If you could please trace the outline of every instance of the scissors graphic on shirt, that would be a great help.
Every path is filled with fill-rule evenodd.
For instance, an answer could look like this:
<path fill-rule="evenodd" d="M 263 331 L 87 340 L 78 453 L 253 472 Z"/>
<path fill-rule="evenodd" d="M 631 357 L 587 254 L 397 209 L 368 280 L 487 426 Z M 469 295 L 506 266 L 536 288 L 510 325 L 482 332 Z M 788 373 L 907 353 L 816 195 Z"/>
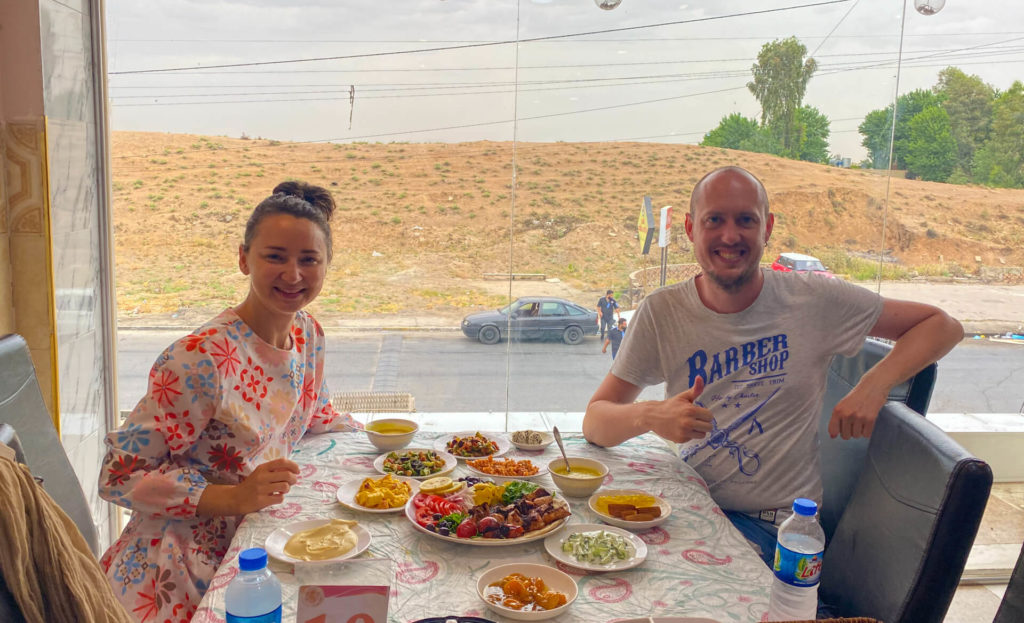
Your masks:
<path fill-rule="evenodd" d="M 765 431 L 755 415 L 781 388 L 781 386 L 752 409 L 725 428 L 719 428 L 717 424 L 717 418 L 712 418 L 712 430 L 704 441 L 688 450 L 682 457 L 687 462 L 705 448 L 716 450 L 725 447 L 731 456 L 736 458 L 740 472 L 751 477 L 760 469 L 760 459 L 758 454 L 749 450 L 746 446 L 731 439 L 730 435 L 743 426 L 749 424 L 746 435 L 753 435 L 755 427 L 760 435 Z M 696 405 L 706 408 L 703 403 L 697 400 Z"/>

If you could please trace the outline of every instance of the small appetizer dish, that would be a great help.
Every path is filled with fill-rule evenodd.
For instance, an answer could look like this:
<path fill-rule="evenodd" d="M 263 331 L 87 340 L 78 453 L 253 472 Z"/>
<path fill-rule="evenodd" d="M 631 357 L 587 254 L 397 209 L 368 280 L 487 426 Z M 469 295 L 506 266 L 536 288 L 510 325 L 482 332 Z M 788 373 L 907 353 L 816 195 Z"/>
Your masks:
<path fill-rule="evenodd" d="M 316 519 L 291 523 L 272 532 L 265 541 L 265 548 L 269 554 L 282 561 L 297 564 L 314 564 L 335 562 L 353 557 L 365 551 L 370 544 L 371 536 L 368 530 L 355 521 L 340 519 Z"/>
<path fill-rule="evenodd" d="M 629 530 L 645 530 L 663 523 L 670 515 L 672 511 L 670 504 L 663 499 L 641 490 L 627 489 L 606 489 L 598 491 L 591 496 L 588 502 L 589 508 L 598 515 L 603 522 Z"/>
<path fill-rule="evenodd" d="M 447 452 L 461 460 L 465 460 L 505 454 L 511 447 L 510 443 L 503 436 L 492 433 L 485 434 L 477 431 L 455 433 L 451 438 L 446 436 L 438 438 L 434 445 L 435 450 Z"/>
<path fill-rule="evenodd" d="M 571 513 L 567 502 L 560 496 L 554 495 L 533 482 L 517 480 L 499 484 L 472 478 L 455 481 L 440 478 L 422 482 L 419 494 L 413 496 L 405 508 L 406 516 L 418 531 L 455 543 L 483 546 L 513 545 L 538 540 L 565 524 Z M 474 480 L 478 481 L 471 485 L 466 483 Z"/>
<path fill-rule="evenodd" d="M 602 485 L 609 469 L 601 462 L 593 459 L 578 457 L 567 457 L 572 470 L 567 470 L 564 458 L 560 457 L 547 464 L 555 485 L 565 495 L 571 497 L 585 497 L 590 495 Z"/>
<path fill-rule="evenodd" d="M 339 503 L 351 509 L 372 513 L 390 513 L 401 512 L 408 500 L 420 490 L 420 482 L 415 479 L 387 474 L 380 478 L 373 478 L 369 477 L 350 481 L 338 488 L 337 497 Z"/>
<path fill-rule="evenodd" d="M 646 543 L 637 536 L 624 529 L 600 524 L 574 524 L 558 532 L 550 535 L 544 540 L 545 549 L 552 558 L 569 566 L 590 571 L 618 571 L 632 568 L 641 564 L 646 557 L 648 551 Z"/>
<path fill-rule="evenodd" d="M 512 563 L 491 568 L 482 574 L 477 583 L 477 594 L 491 610 L 503 617 L 516 620 L 535 621 L 557 617 L 567 611 L 578 595 L 578 588 L 575 581 L 567 574 L 555 568 L 540 564 Z"/>
<path fill-rule="evenodd" d="M 396 450 L 406 447 L 412 440 L 419 428 L 417 423 L 407 419 L 395 418 L 386 418 L 372 421 L 366 424 L 364 430 L 369 440 L 379 451 L 386 452 Z"/>
<path fill-rule="evenodd" d="M 489 478 L 497 482 L 504 482 L 517 479 L 526 480 L 535 478 L 548 473 L 547 468 L 539 467 L 530 460 L 507 457 L 497 459 L 492 456 L 483 458 L 467 460 L 465 465 L 468 472 L 476 476 L 484 478 Z"/>
<path fill-rule="evenodd" d="M 518 449 L 529 451 L 538 451 L 543 450 L 554 441 L 554 437 L 551 433 L 543 431 L 527 430 L 522 430 L 511 433 L 510 438 L 510 442 Z"/>
<path fill-rule="evenodd" d="M 458 463 L 455 457 L 445 452 L 422 448 L 412 448 L 381 454 L 374 462 L 374 469 L 383 474 L 390 474 L 422 480 L 437 476 L 445 475 L 454 470 Z"/>

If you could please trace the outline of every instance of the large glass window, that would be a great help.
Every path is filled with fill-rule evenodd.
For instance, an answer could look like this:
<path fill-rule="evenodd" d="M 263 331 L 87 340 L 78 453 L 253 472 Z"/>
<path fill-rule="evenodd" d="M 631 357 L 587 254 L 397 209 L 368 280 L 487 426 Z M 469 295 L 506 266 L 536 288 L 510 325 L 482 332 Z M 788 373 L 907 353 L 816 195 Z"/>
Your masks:
<path fill-rule="evenodd" d="M 978 185 L 1021 187 L 1010 151 L 993 137 L 1021 130 L 1011 115 L 1023 98 L 1011 78 L 1022 67 L 1004 24 L 962 1 L 929 18 L 899 0 L 772 1 L 506 0 L 396 2 L 242 2 L 223 15 L 214 5 L 168 2 L 159 5 L 108 1 L 110 75 L 118 302 L 122 330 L 137 325 L 179 325 L 184 332 L 244 297 L 247 280 L 237 270 L 237 244 L 251 208 L 281 180 L 300 179 L 325 186 L 337 197 L 334 262 L 322 293 L 311 309 L 329 332 L 331 386 L 337 392 L 409 392 L 418 410 L 503 419 L 508 412 L 582 412 L 613 361 L 602 349 L 599 301 L 609 289 L 625 317 L 652 288 L 693 276 L 695 259 L 683 229 L 691 189 L 701 176 L 720 165 L 742 165 L 764 180 L 777 221 L 764 265 L 786 252 L 817 258 L 813 267 L 873 286 L 913 274 L 956 275 L 1023 264 L 1018 237 L 1020 210 L 985 195 Z M 121 408 L 130 408 L 141 392 L 140 384 L 122 381 Z M 666 247 L 659 246 L 657 228 L 667 205 L 673 221 Z M 648 226 L 656 229 L 648 252 L 641 253 Z M 640 398 L 660 398 L 663 388 L 653 387 Z M 653 219 L 640 224 L 646 197 Z M 891 105 L 899 94 L 894 132 Z"/>

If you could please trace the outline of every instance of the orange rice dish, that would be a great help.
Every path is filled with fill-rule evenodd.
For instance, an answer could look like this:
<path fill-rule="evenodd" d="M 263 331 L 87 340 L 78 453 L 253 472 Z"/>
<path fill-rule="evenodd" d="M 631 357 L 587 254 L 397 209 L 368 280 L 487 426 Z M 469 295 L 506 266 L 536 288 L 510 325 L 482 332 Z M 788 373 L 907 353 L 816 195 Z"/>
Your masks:
<path fill-rule="evenodd" d="M 517 460 L 511 458 L 497 459 L 497 460 L 492 457 L 487 457 L 480 459 L 466 461 L 469 466 L 479 471 L 490 475 L 505 476 L 532 476 L 539 474 L 539 469 L 529 459 Z"/>

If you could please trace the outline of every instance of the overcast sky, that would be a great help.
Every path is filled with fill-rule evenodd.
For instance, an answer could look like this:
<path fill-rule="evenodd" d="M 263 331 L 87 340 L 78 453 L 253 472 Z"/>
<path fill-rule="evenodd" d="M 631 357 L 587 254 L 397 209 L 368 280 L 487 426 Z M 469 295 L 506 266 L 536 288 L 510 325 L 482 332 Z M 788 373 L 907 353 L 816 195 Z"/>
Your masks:
<path fill-rule="evenodd" d="M 903 1 L 895 0 L 625 0 L 612 11 L 601 10 L 590 0 L 107 0 L 107 46 L 112 128 L 309 141 L 466 141 L 473 140 L 580 141 L 636 140 L 695 143 L 725 115 L 735 112 L 759 119 L 761 108 L 745 86 L 761 45 L 778 38 L 797 36 L 819 62 L 804 99 L 832 119 L 831 151 L 858 160 L 865 156 L 856 127 L 867 113 L 890 104 L 895 90 Z M 940 69 L 952 64 L 1002 90 L 1024 77 L 1024 3 L 1011 0 L 950 0 L 940 13 L 925 18 L 907 1 L 899 93 L 933 86 Z"/>

